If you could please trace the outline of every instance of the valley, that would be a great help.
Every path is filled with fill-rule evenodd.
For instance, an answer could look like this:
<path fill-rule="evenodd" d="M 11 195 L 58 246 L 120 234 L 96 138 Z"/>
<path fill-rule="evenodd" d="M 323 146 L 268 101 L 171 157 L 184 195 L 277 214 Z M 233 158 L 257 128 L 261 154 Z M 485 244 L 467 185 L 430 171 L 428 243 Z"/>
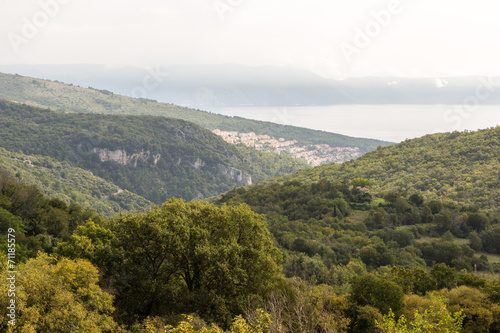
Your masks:
<path fill-rule="evenodd" d="M 500 60 L 498 6 L 492 1 L 296 1 L 276 0 L 138 1 L 0 0 L 0 293 L 0 333 L 500 333 Z"/>
<path fill-rule="evenodd" d="M 413 320 L 423 309 L 425 325 L 435 325 L 437 320 L 445 320 L 453 332 L 495 332 L 500 319 L 500 209 L 500 126 L 480 130 L 431 134 L 395 144 L 234 117 L 227 117 L 177 106 L 123 97 L 108 91 L 81 88 L 50 81 L 0 74 L 0 155 L 0 228 L 16 231 L 16 255 L 19 262 L 20 308 L 43 314 L 44 322 L 20 312 L 18 326 L 46 332 L 45 325 L 78 325 L 78 331 L 114 332 L 221 332 L 229 330 L 247 333 L 294 332 L 381 332 L 395 320 Z M 9 236 L 0 235 L 0 247 L 7 249 Z M 9 300 L 0 292 L 0 303 L 5 305 Z M 2 329 L 8 325 L 3 316 L 0 323 Z M 63 332 L 63 327 L 48 331 Z M 58 295 L 66 295 L 63 304 Z"/>

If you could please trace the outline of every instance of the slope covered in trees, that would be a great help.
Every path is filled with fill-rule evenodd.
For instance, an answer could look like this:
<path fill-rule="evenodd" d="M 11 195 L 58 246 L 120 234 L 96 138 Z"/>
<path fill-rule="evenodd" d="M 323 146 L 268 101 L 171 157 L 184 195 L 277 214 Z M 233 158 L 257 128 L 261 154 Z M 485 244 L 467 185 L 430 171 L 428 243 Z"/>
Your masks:
<path fill-rule="evenodd" d="M 283 272 L 286 277 L 303 279 L 314 285 L 326 284 L 338 295 L 350 295 L 345 298 L 352 308 L 342 313 L 351 321 L 344 325 L 336 316 L 337 331 L 358 332 L 392 332 L 396 325 L 401 332 L 415 332 L 422 327 L 434 327 L 437 332 L 497 332 L 500 309 L 497 296 L 500 267 L 500 219 L 496 187 L 498 169 L 498 128 L 472 133 L 454 133 L 430 136 L 379 150 L 342 166 L 329 165 L 248 187 L 234 189 L 212 200 L 219 204 L 249 204 L 253 210 L 266 216 L 270 230 L 284 255 Z M 462 178 L 470 182 L 460 197 L 452 190 L 440 192 L 441 187 L 426 187 L 427 191 L 422 191 L 411 183 L 426 178 L 428 172 L 433 174 L 435 184 L 459 185 Z M 432 297 L 440 297 L 451 313 L 439 311 L 443 316 L 429 315 L 433 308 Z M 325 305 L 325 295 L 321 296 L 319 317 L 310 314 L 314 324 L 303 318 L 303 324 L 320 325 Z M 291 306 L 282 294 L 277 302 L 285 306 Z M 404 187 L 397 186 L 393 183 L 400 180 L 411 184 Z M 336 303 L 336 309 L 342 311 L 342 303 Z M 486 277 L 497 282 L 488 282 L 480 277 Z M 408 155 L 414 164 L 406 163 Z M 372 179 L 360 178 L 371 174 Z M 411 167 L 411 171 L 400 170 Z"/>
<path fill-rule="evenodd" d="M 93 166 L 93 173 L 134 179 L 136 170 L 146 170 L 140 182 L 157 189 L 158 184 L 147 182 L 165 157 L 174 169 L 179 157 L 183 170 L 200 170 L 216 159 L 242 168 L 254 157 L 244 156 L 235 146 L 228 146 L 208 131 L 183 121 L 168 118 L 64 114 L 1 101 L 1 143 L 12 150 L 37 153 L 46 152 L 66 162 L 56 162 L 44 157 L 33 157 L 34 167 L 20 161 L 25 155 L 3 151 L 14 176 L 0 173 L 0 330 L 7 331 L 11 268 L 5 254 L 15 252 L 17 323 L 12 332 L 224 332 L 390 332 L 412 332 L 432 327 L 435 332 L 498 332 L 500 328 L 500 221 L 494 175 L 498 174 L 498 128 L 471 133 L 456 133 L 435 135 L 378 150 L 357 161 L 309 170 L 289 177 L 229 191 L 210 202 L 170 199 L 161 206 L 142 212 L 123 214 L 107 219 L 73 202 L 43 196 L 37 187 L 21 184 L 16 175 L 29 177 L 25 168 L 54 168 L 70 163 Z M 122 153 L 126 165 L 110 161 L 102 163 L 93 148 L 106 149 L 103 156 L 112 158 L 116 150 L 137 154 L 131 161 Z M 430 176 L 432 181 L 422 190 L 415 182 Z M 463 180 L 467 182 L 460 196 L 455 191 Z M 49 173 L 63 179 L 63 170 Z"/>
<path fill-rule="evenodd" d="M 355 160 L 338 165 L 334 164 L 326 165 L 281 178 L 277 178 L 270 181 L 298 180 L 302 182 L 309 183 L 324 179 L 332 181 L 341 181 L 345 179 L 364 178 L 370 180 L 372 184 L 372 190 L 379 192 L 395 191 L 399 189 L 410 194 L 419 191 L 427 200 L 435 199 L 452 204 L 473 205 L 485 210 L 492 210 L 500 213 L 500 190 L 500 127 L 470 132 L 457 132 L 428 135 L 421 138 L 409 140 L 389 147 L 382 147 Z"/>
<path fill-rule="evenodd" d="M 10 152 L 0 147 L 0 170 L 14 176 L 24 184 L 34 185 L 46 196 L 63 200 L 67 204 L 74 202 L 87 209 L 92 209 L 102 216 L 111 217 L 120 212 L 131 212 L 150 208 L 152 203 L 140 196 L 119 187 L 99 177 L 95 176 L 89 171 L 71 166 L 67 163 L 58 161 L 46 156 L 26 155 L 19 153 Z"/>
<path fill-rule="evenodd" d="M 182 313 L 196 313 L 197 317 L 226 326 L 234 316 L 243 314 L 251 302 L 261 303 L 268 293 L 281 283 L 281 253 L 273 244 L 263 217 L 251 211 L 247 205 L 218 207 L 203 201 L 185 202 L 179 199 L 173 199 L 144 213 L 121 214 L 111 219 L 103 219 L 96 214 L 73 203 L 66 205 L 62 200 L 45 198 L 36 187 L 23 185 L 6 174 L 0 174 L 0 292 L 0 330 L 7 332 L 146 332 L 138 327 L 144 321 L 145 330 L 151 317 L 158 322 L 179 322 Z M 15 304 L 10 310 L 13 299 Z"/>
<path fill-rule="evenodd" d="M 7 247 L 8 230 L 13 229 L 15 233 L 16 262 L 25 260 L 36 256 L 38 251 L 42 250 L 47 253 L 52 253 L 59 242 L 68 240 L 75 229 L 91 218 L 101 222 L 102 218 L 93 211 L 82 207 L 72 202 L 68 204 L 57 198 L 49 198 L 43 195 L 35 186 L 21 184 L 19 180 L 4 172 L 0 172 L 0 240 L 2 253 L 6 252 Z"/>
<path fill-rule="evenodd" d="M 431 266 L 435 263 L 442 263 L 471 272 L 474 268 L 485 271 L 500 272 L 498 263 L 489 263 L 486 254 L 500 254 L 500 249 L 496 244 L 500 244 L 500 219 L 498 214 L 484 212 L 475 207 L 455 206 L 435 200 L 426 200 L 418 191 L 410 195 L 400 192 L 390 192 L 373 197 L 371 193 L 364 193 L 350 182 L 331 182 L 324 180 L 316 183 L 306 184 L 296 181 L 279 184 L 256 186 L 247 190 L 243 188 L 233 190 L 222 196 L 218 203 L 249 204 L 255 212 L 266 214 L 270 229 L 285 254 L 284 272 L 288 276 L 300 276 L 305 279 L 314 279 L 321 283 L 338 284 L 338 265 L 347 265 L 354 258 L 373 270 L 390 264 L 409 268 Z"/>
<path fill-rule="evenodd" d="M 169 104 L 159 103 L 155 101 L 146 99 L 136 99 L 115 94 L 106 90 L 89 89 L 46 80 L 0 73 L 0 98 L 23 103 L 27 101 L 35 102 L 40 105 L 57 110 L 84 113 L 90 113 L 140 115 L 149 115 L 162 116 L 186 120 L 212 130 L 218 128 L 222 130 L 244 132 L 254 132 L 258 134 L 268 134 L 272 136 L 298 140 L 301 145 L 318 144 L 328 144 L 333 147 L 359 147 L 364 152 L 374 150 L 378 146 L 391 144 L 388 142 L 377 140 L 357 138 L 321 131 L 246 119 L 238 117 L 229 117 Z"/>
<path fill-rule="evenodd" d="M 251 181 L 257 182 L 276 175 L 281 175 L 310 167 L 303 162 L 292 158 L 228 144 L 211 132 L 194 124 L 181 120 L 162 117 L 97 115 L 55 112 L 48 110 L 0 100 L 0 146 L 10 151 L 21 151 L 26 154 L 32 154 L 48 156 L 72 166 L 83 168 L 106 180 L 158 204 L 173 196 L 188 199 L 212 196 Z"/>
<path fill-rule="evenodd" d="M 414 242 L 413 251 L 407 244 L 413 241 L 403 233 L 389 235 L 400 230 L 390 225 L 390 221 L 374 217 L 365 222 L 350 220 L 357 215 L 348 207 L 343 219 L 339 210 L 331 222 L 328 217 L 335 214 L 336 208 L 313 206 L 327 216 L 317 222 L 310 218 L 310 231 L 298 220 L 294 223 L 281 222 L 289 234 L 297 233 L 303 241 L 292 242 L 295 252 L 284 249 L 284 273 L 293 278 L 284 278 L 280 271 L 281 253 L 274 244 L 263 217 L 250 210 L 247 205 L 215 205 L 200 201 L 184 202 L 175 198 L 145 213 L 125 214 L 106 220 L 73 204 L 67 205 L 60 200 L 44 198 L 34 187 L 22 185 L 3 174 L 0 178 L 0 220 L 2 253 L 0 257 L 0 329 L 8 332 L 9 291 L 11 274 L 4 254 L 11 243 L 8 239 L 15 239 L 16 293 L 16 325 L 12 331 L 61 332 L 239 332 L 243 333 L 300 332 L 390 332 L 395 325 L 400 332 L 413 332 L 432 327 L 434 332 L 496 332 L 500 326 L 500 281 L 486 280 L 463 270 L 459 272 L 443 263 L 425 269 L 422 261 L 412 259 L 420 247 Z M 288 184 L 301 192 L 334 201 L 333 205 L 353 204 L 374 206 L 366 196 L 353 191 L 348 184 L 330 184 L 324 181 L 313 185 Z M 326 277 L 320 273 L 328 263 L 319 261 L 336 250 L 353 251 L 344 261 L 332 266 Z M 307 240 L 307 233 L 312 231 L 321 242 L 321 235 L 334 234 L 312 258 L 306 258 L 318 245 Z M 284 215 L 307 214 L 307 204 L 292 196 L 291 207 Z M 383 203 L 376 212 L 388 212 L 403 208 L 404 199 L 393 195 L 394 203 Z M 436 203 L 428 203 L 414 197 L 408 201 L 409 206 L 440 209 Z M 441 232 L 439 222 L 427 222 L 430 232 Z M 452 236 L 446 233 L 436 244 L 452 243 Z M 272 221 L 273 206 L 268 204 L 267 220 Z M 296 257 L 293 271 L 288 269 L 292 256 Z M 394 263 L 389 260 L 399 252 L 403 252 Z M 363 245 L 358 259 L 355 248 Z M 441 215 L 430 212 L 440 221 Z M 376 224 L 381 221 L 386 224 L 382 227 Z M 467 247 L 461 246 L 463 256 Z"/>
<path fill-rule="evenodd" d="M 322 166 L 252 186 L 235 189 L 213 200 L 219 203 L 247 203 L 256 211 L 267 216 L 271 230 L 279 244 L 289 256 L 285 256 L 285 270 L 290 277 L 299 273 L 305 278 L 313 278 L 325 283 L 335 279 L 335 271 L 339 264 L 346 265 L 355 257 L 371 268 L 394 264 L 405 267 L 430 266 L 436 263 L 445 263 L 458 269 L 479 269 L 499 271 L 498 263 L 487 263 L 488 254 L 500 254 L 500 237 L 499 213 L 500 127 L 474 132 L 438 134 L 375 150 L 357 160 L 338 165 Z"/>

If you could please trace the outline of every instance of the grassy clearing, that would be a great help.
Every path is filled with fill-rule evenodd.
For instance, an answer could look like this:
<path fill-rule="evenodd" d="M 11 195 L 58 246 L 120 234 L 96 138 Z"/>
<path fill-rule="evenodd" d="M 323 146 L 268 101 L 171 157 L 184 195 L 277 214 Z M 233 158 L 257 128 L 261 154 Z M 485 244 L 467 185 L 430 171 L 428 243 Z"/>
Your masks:
<path fill-rule="evenodd" d="M 456 244 L 461 245 L 469 245 L 469 240 L 467 239 L 460 238 L 456 238 L 452 241 Z"/>
<path fill-rule="evenodd" d="M 478 277 L 483 278 L 489 281 L 492 281 L 500 279 L 500 273 L 486 272 L 485 272 L 480 271 L 476 273 Z"/>
<path fill-rule="evenodd" d="M 425 236 L 427 237 L 422 237 L 418 239 L 415 239 L 416 242 L 420 243 L 427 242 L 431 242 L 436 241 L 441 239 L 438 237 L 431 237 Z"/>
<path fill-rule="evenodd" d="M 426 242 L 430 242 L 437 241 L 441 239 L 440 237 L 431 237 L 425 236 L 427 237 L 422 237 L 414 241 L 421 243 Z M 468 239 L 458 238 L 454 238 L 452 242 L 458 245 L 467 245 L 469 244 L 469 240 Z"/>
<path fill-rule="evenodd" d="M 346 217 L 346 222 L 351 223 L 363 222 L 364 221 L 369 217 L 369 212 L 367 211 L 360 211 L 356 210 L 352 212 L 354 213 L 348 217 Z"/>
<path fill-rule="evenodd" d="M 492 254 L 484 252 L 479 252 L 481 251 L 477 252 L 476 251 L 476 255 L 481 256 L 479 255 L 483 255 L 487 257 L 489 263 L 500 263 L 500 255 Z"/>

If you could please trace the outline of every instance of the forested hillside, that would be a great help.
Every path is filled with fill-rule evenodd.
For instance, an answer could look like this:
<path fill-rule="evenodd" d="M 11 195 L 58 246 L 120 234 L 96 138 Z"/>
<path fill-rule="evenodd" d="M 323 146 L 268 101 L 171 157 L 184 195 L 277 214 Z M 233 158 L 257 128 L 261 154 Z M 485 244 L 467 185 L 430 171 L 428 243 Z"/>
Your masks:
<path fill-rule="evenodd" d="M 329 285 L 337 295 L 348 295 L 347 299 L 358 306 L 353 312 L 345 310 L 350 321 L 344 328 L 348 332 L 391 332 L 401 314 L 416 320 L 413 310 L 432 300 L 432 295 L 442 297 L 449 309 L 463 310 L 464 319 L 462 329 L 454 328 L 451 332 L 498 332 L 499 323 L 499 299 L 488 292 L 498 290 L 500 273 L 500 219 L 498 202 L 499 142 L 499 127 L 476 132 L 438 134 L 379 149 L 357 160 L 339 165 L 328 165 L 251 186 L 232 190 L 215 199 L 214 203 L 234 205 L 246 203 L 255 211 L 266 216 L 270 230 L 284 255 L 283 274 L 291 278 L 298 277 L 314 285 Z M 408 326 L 404 319 L 399 319 L 400 332 L 418 332 L 410 327 L 425 327 L 415 321 Z M 395 315 L 391 323 L 391 317 L 384 317 L 385 326 L 376 328 L 374 321 L 382 322 L 380 315 L 389 313 L 389 307 Z M 437 332 L 450 332 L 437 325 L 423 328 L 422 332 L 428 332 L 434 326 Z M 493 281 L 496 287 L 491 286 L 483 278 Z M 431 309 L 424 306 L 419 312 Z"/>
<path fill-rule="evenodd" d="M 369 193 L 358 189 L 360 183 L 366 186 L 370 183 L 364 179 L 355 179 L 351 181 L 333 182 L 323 180 L 309 184 L 293 181 L 277 184 L 256 186 L 246 190 L 242 188 L 233 190 L 222 196 L 218 203 L 238 204 L 247 203 L 255 211 L 266 215 L 272 232 L 281 248 L 287 253 L 284 268 L 288 276 L 300 276 L 306 279 L 314 279 L 321 283 L 335 283 L 337 265 L 346 265 L 355 258 L 361 261 L 369 268 L 374 269 L 387 265 L 410 268 L 431 266 L 435 263 L 445 263 L 458 269 L 470 271 L 475 267 L 480 270 L 500 272 L 500 257 L 489 256 L 494 261 L 491 266 L 486 255 L 500 255 L 500 218 L 498 214 L 484 212 L 473 206 L 456 206 L 436 200 L 425 199 L 422 193 L 414 189 L 411 195 L 404 192 Z"/>
<path fill-rule="evenodd" d="M 190 199 L 210 195 L 277 174 L 284 174 L 305 166 L 298 161 L 228 144 L 208 130 L 183 120 L 162 117 L 65 113 L 0 100 L 0 149 L 1 172 L 0 177 L 0 240 L 3 253 L 16 253 L 17 331 L 58 332 L 239 332 L 244 333 L 393 332 L 396 325 L 400 332 L 498 332 L 500 328 L 500 213 L 498 206 L 500 127 L 474 132 L 435 134 L 389 147 L 381 147 L 353 162 L 319 167 L 228 191 L 207 201 L 170 199 L 158 207 L 119 189 L 128 189 L 160 204 L 172 195 Z M 9 324 L 7 314 L 10 268 L 7 256 L 1 255 L 0 329 L 6 331 Z M 143 210 L 105 218 L 94 212 L 135 207 L 144 204 Z M 97 175 L 121 187 L 102 183 Z M 60 198 L 46 198 L 39 190 L 50 195 Z"/>
<path fill-rule="evenodd" d="M 23 103 L 27 101 L 57 110 L 84 113 L 90 113 L 140 115 L 149 115 L 162 116 L 186 120 L 212 130 L 218 128 L 222 130 L 244 132 L 254 132 L 258 134 L 266 134 L 276 137 L 283 137 L 290 140 L 298 140 L 300 145 L 317 144 L 328 144 L 333 147 L 359 147 L 364 152 L 374 150 L 380 145 L 384 146 L 391 143 L 378 140 L 357 138 L 321 131 L 246 119 L 237 117 L 229 117 L 178 106 L 172 104 L 158 103 L 152 100 L 144 99 L 136 99 L 115 94 L 106 90 L 89 89 L 46 80 L 0 73 L 0 98 Z"/>
<path fill-rule="evenodd" d="M 57 112 L 16 103 L 0 101 L 0 146 L 10 151 L 21 151 L 26 154 L 49 156 L 61 162 L 65 161 L 71 165 L 85 169 L 106 180 L 158 204 L 173 196 L 188 199 L 212 196 L 238 186 L 260 181 L 273 176 L 285 174 L 310 167 L 303 162 L 292 158 L 228 144 L 208 130 L 182 120 L 148 116 L 125 116 L 67 113 Z"/>
<path fill-rule="evenodd" d="M 500 262 L 493 263 L 494 253 L 500 253 L 500 226 L 498 216 L 475 209 L 462 209 L 427 200 L 417 193 L 408 197 L 404 193 L 390 192 L 381 198 L 360 190 L 358 186 L 371 187 L 366 179 L 354 179 L 349 182 L 333 183 L 324 180 L 309 185 L 297 182 L 234 190 L 223 197 L 227 204 L 215 205 L 195 200 L 188 203 L 173 199 L 146 212 L 123 214 L 107 220 L 73 203 L 43 197 L 35 187 L 22 185 L 10 175 L 0 174 L 0 220 L 2 253 L 14 254 L 16 260 L 8 262 L 5 254 L 1 254 L 0 277 L 0 329 L 7 332 L 9 325 L 8 308 L 10 304 L 11 270 L 16 269 L 16 332 L 164 332 L 173 333 L 370 332 L 392 333 L 395 325 L 400 332 L 497 332 L 500 325 L 500 281 L 498 277 Z"/>
<path fill-rule="evenodd" d="M 409 194 L 418 191 L 428 200 L 436 199 L 453 204 L 476 206 L 482 209 L 499 212 L 500 192 L 500 127 L 470 132 L 457 132 L 428 135 L 421 138 L 410 140 L 388 147 L 382 147 L 355 160 L 339 165 L 335 164 L 325 165 L 282 178 L 277 178 L 270 181 L 298 180 L 305 183 L 309 183 L 324 179 L 332 181 L 341 181 L 345 179 L 364 178 L 369 179 L 372 184 L 372 188 L 376 193 L 400 190 Z"/>
<path fill-rule="evenodd" d="M 500 237 L 499 213 L 500 127 L 474 132 L 438 134 L 404 142 L 395 146 L 378 149 L 357 160 L 339 165 L 327 165 L 252 186 L 233 190 L 214 200 L 219 203 L 247 203 L 256 211 L 267 215 L 271 230 L 282 247 L 291 253 L 303 252 L 314 261 L 318 255 L 319 262 L 326 265 L 323 271 L 306 273 L 322 280 L 332 276 L 327 270 L 339 264 L 346 264 L 354 257 L 362 259 L 365 264 L 374 267 L 396 264 L 407 267 L 443 262 L 459 269 L 472 269 L 474 263 L 480 267 L 485 264 L 484 260 L 474 259 L 474 250 L 482 250 L 492 254 L 500 254 Z M 301 261 L 293 254 L 290 258 L 288 269 L 291 275 L 303 269 Z M 460 241 L 449 243 L 455 238 L 470 242 L 471 247 L 461 248 L 465 244 Z M 345 247 L 346 237 L 351 238 L 355 233 L 358 240 L 348 241 L 349 247 Z M 446 234 L 452 239 L 438 239 Z"/>
<path fill-rule="evenodd" d="M 63 200 L 67 204 L 74 202 L 86 209 L 90 209 L 105 217 L 111 217 L 120 212 L 133 212 L 150 208 L 152 203 L 140 196 L 123 189 L 99 177 L 95 176 L 89 171 L 71 166 L 65 162 L 60 162 L 46 156 L 25 155 L 0 148 L 0 170 L 14 176 L 24 184 L 34 185 L 46 196 Z"/>

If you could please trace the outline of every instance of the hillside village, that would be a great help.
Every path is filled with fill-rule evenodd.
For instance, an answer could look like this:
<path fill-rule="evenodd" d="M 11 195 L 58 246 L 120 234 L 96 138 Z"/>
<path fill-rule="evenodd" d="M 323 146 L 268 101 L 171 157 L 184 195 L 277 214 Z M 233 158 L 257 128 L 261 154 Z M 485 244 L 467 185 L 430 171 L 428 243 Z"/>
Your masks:
<path fill-rule="evenodd" d="M 287 140 L 284 138 L 277 139 L 266 134 L 258 135 L 254 132 L 244 133 L 239 133 L 236 131 L 224 131 L 216 129 L 212 132 L 222 137 L 226 142 L 234 144 L 242 144 L 260 150 L 268 151 L 278 154 L 288 155 L 306 162 L 312 166 L 317 166 L 329 163 L 340 163 L 360 157 L 362 154 L 359 147 L 331 147 L 327 144 L 305 145 L 299 145 L 298 140 Z"/>

